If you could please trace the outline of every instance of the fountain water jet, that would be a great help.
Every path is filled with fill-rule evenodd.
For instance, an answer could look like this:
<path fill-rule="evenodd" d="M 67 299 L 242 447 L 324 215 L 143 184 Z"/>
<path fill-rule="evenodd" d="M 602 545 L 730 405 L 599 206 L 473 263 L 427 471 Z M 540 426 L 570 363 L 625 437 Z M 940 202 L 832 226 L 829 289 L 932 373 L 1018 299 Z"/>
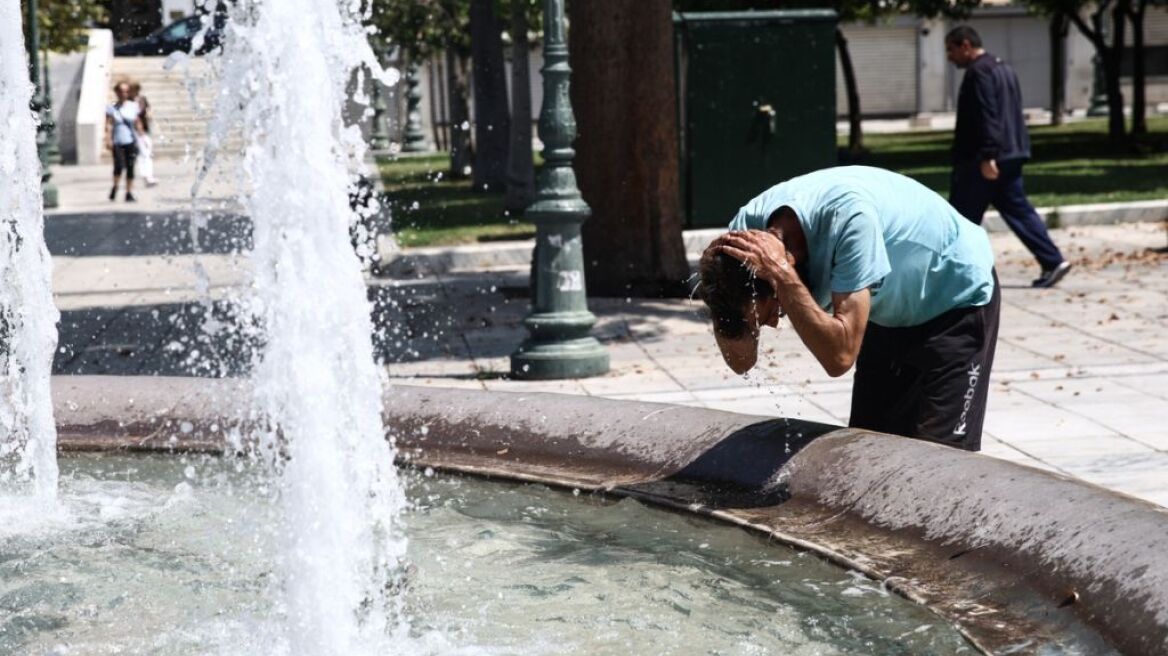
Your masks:
<path fill-rule="evenodd" d="M 43 236 L 43 211 L 40 187 L 41 171 L 35 143 L 36 121 L 29 107 L 32 91 L 23 44 L 20 0 L 0 0 L 0 199 L 0 521 L 8 525 L 10 516 L 42 517 L 54 506 L 57 486 L 56 435 L 49 388 L 52 359 L 57 340 L 56 322 L 60 316 L 52 300 L 50 260 Z"/>
<path fill-rule="evenodd" d="M 234 113 L 249 142 L 244 151 L 245 205 L 254 225 L 254 294 L 245 303 L 262 331 L 263 348 L 255 364 L 256 418 L 265 427 L 253 452 L 264 470 L 275 476 L 274 494 L 278 500 L 277 596 L 286 622 L 285 648 L 308 654 L 382 654 L 406 632 L 397 581 L 407 542 L 393 522 L 406 504 L 380 418 L 382 381 L 372 353 L 370 310 L 359 261 L 348 238 L 353 215 L 348 199 L 354 165 L 362 160 L 365 145 L 357 128 L 344 126 L 342 111 L 348 99 L 346 89 L 356 69 L 364 64 L 392 83 L 378 66 L 357 14 L 338 0 L 258 0 L 233 6 L 231 31 L 222 57 L 223 75 L 216 125 L 224 130 Z"/>

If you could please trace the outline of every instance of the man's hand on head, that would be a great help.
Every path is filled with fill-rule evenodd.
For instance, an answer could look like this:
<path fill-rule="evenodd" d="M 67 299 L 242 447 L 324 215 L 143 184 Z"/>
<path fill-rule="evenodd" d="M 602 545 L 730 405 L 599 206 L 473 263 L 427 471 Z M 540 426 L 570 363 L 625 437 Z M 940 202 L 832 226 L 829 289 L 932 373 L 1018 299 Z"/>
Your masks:
<path fill-rule="evenodd" d="M 770 284 L 776 289 L 790 282 L 793 271 L 794 260 L 781 240 L 772 232 L 756 230 L 730 232 L 720 238 L 720 250 L 744 263 L 753 274 Z"/>

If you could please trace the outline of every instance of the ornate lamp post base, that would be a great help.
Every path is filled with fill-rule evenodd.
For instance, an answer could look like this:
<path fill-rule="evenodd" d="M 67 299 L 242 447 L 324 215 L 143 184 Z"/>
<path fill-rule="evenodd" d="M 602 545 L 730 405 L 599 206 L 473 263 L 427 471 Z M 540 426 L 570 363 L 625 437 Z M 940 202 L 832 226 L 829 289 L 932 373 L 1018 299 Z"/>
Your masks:
<path fill-rule="evenodd" d="M 592 336 L 569 340 L 536 341 L 533 337 L 524 341 L 511 357 L 511 376 L 518 379 L 540 380 L 580 378 L 602 375 L 610 369 L 609 355 L 602 345 Z M 531 316 L 528 321 L 538 320 L 538 316 Z M 592 320 L 589 314 L 589 325 Z"/>
<path fill-rule="evenodd" d="M 427 150 L 426 136 L 422 125 L 420 105 L 422 97 L 420 89 L 420 79 L 416 62 L 411 60 L 407 66 L 406 81 L 407 88 L 406 97 L 407 104 L 405 130 L 404 129 L 402 152 L 422 152 Z"/>

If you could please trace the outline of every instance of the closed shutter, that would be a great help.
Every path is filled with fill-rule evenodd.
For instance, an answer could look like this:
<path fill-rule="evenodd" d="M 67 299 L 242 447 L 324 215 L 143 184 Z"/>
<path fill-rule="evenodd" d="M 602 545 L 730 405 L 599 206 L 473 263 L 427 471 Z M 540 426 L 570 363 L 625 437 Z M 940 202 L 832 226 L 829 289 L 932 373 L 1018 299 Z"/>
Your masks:
<path fill-rule="evenodd" d="M 1145 46 L 1159 46 L 1168 45 L 1168 8 L 1149 6 L 1146 10 L 1144 22 Z"/>
<path fill-rule="evenodd" d="M 856 76 L 862 112 L 866 115 L 883 114 L 911 114 L 917 112 L 917 58 L 916 29 L 912 27 L 852 26 L 843 27 Z M 836 76 L 837 113 L 842 116 L 847 114 L 847 98 L 843 75 L 837 53 Z"/>

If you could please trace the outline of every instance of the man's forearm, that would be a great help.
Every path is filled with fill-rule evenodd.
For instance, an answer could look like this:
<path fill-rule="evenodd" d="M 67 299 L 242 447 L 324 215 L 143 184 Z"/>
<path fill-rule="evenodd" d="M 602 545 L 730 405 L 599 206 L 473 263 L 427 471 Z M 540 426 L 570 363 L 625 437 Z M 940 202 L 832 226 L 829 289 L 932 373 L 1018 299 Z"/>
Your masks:
<path fill-rule="evenodd" d="M 830 314 L 821 308 L 807 289 L 797 277 L 785 276 L 786 280 L 780 280 L 776 286 L 778 296 L 783 308 L 801 340 L 829 375 L 835 377 L 845 374 L 854 363 L 861 335 L 856 335 L 854 327 L 840 315 L 840 308 L 834 308 L 835 312 Z"/>

